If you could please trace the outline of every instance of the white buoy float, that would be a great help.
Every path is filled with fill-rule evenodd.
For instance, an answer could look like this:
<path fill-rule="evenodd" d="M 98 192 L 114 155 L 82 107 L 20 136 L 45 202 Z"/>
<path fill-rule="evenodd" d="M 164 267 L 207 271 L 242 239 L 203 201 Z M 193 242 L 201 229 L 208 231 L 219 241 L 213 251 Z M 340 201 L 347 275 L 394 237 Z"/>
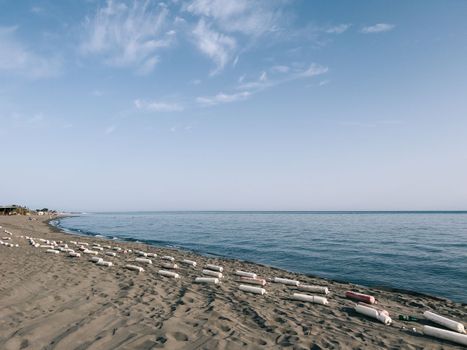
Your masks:
<path fill-rule="evenodd" d="M 175 262 L 175 258 L 171 256 L 162 256 L 161 259 L 164 260 L 168 260 L 173 262 L 174 260 Z"/>
<path fill-rule="evenodd" d="M 207 264 L 206 267 L 206 269 L 212 270 L 214 271 L 223 272 L 223 267 L 216 265 L 211 264 Z"/>
<path fill-rule="evenodd" d="M 106 254 L 105 255 L 114 257 L 117 255 L 115 254 L 117 253 L 108 251 L 104 253 Z"/>
<path fill-rule="evenodd" d="M 40 245 L 40 248 L 44 248 L 53 249 L 54 247 L 55 246 L 51 245 L 45 244 L 47 245 Z"/>
<path fill-rule="evenodd" d="M 220 278 L 224 277 L 223 276 L 221 272 L 218 272 L 210 270 L 204 269 L 203 271 L 202 269 L 202 274 L 203 274 L 215 277 L 220 279 Z"/>
<path fill-rule="evenodd" d="M 177 269 L 180 267 L 177 264 L 173 263 L 166 262 L 165 264 L 165 262 L 161 264 L 162 267 L 172 269 Z"/>
<path fill-rule="evenodd" d="M 163 270 L 159 270 L 158 273 L 159 274 L 166 277 L 176 278 L 180 278 L 180 275 L 177 273 L 171 271 Z"/>
<path fill-rule="evenodd" d="M 459 322 L 452 320 L 429 311 L 425 311 L 423 315 L 427 319 L 433 322 L 460 333 L 465 333 L 465 328 L 463 324 Z"/>
<path fill-rule="evenodd" d="M 247 285 L 241 285 L 240 284 L 239 289 L 245 292 L 249 292 L 251 293 L 263 295 L 266 294 L 266 290 L 262 288 L 258 287 L 255 287 Z"/>
<path fill-rule="evenodd" d="M 98 252 L 96 251 L 90 250 L 88 249 L 84 249 L 83 252 L 83 254 L 94 255 L 98 255 Z"/>
<path fill-rule="evenodd" d="M 239 270 L 238 270 L 234 273 L 239 276 L 253 278 L 257 278 L 257 274 L 255 273 L 247 272 Z"/>
<path fill-rule="evenodd" d="M 146 257 L 149 255 L 145 252 L 141 251 L 136 251 L 135 253 L 140 256 Z"/>
<path fill-rule="evenodd" d="M 438 328 L 425 325 L 424 325 L 422 330 L 423 334 L 434 337 L 446 340 L 467 346 L 467 335 L 463 334 L 461 334 L 451 331 Z"/>
<path fill-rule="evenodd" d="M 266 285 L 266 281 L 265 279 L 257 278 L 245 277 L 241 277 L 240 280 L 241 282 L 251 284 L 259 285 L 264 286 Z"/>
<path fill-rule="evenodd" d="M 46 253 L 57 254 L 61 253 L 60 252 L 60 251 L 52 249 L 48 249 L 47 248 Z"/>
<path fill-rule="evenodd" d="M 219 284 L 219 280 L 218 278 L 210 277 L 196 277 L 195 279 L 195 283 L 208 283 Z"/>
<path fill-rule="evenodd" d="M 138 273 L 146 271 L 142 268 L 142 267 L 134 265 L 128 264 L 124 266 L 126 267 L 125 268 L 130 270 L 137 271 Z"/>
<path fill-rule="evenodd" d="M 143 258 L 135 258 L 135 262 L 143 263 L 148 264 L 152 264 L 152 260 L 151 259 Z"/>
<path fill-rule="evenodd" d="M 155 253 L 147 253 L 147 257 L 151 257 L 156 258 L 157 256 L 157 254 Z"/>
<path fill-rule="evenodd" d="M 329 294 L 329 290 L 327 287 L 314 285 L 306 285 L 302 284 L 298 286 L 298 289 L 304 291 L 318 293 L 325 294 L 325 295 Z"/>
<path fill-rule="evenodd" d="M 113 266 L 113 263 L 109 261 L 105 261 L 101 259 L 101 261 L 96 262 L 97 265 L 109 267 Z"/>
<path fill-rule="evenodd" d="M 293 300 L 303 301 L 308 302 L 325 305 L 328 305 L 329 303 L 327 299 L 327 298 L 320 296 L 309 295 L 297 293 L 294 293 L 292 297 Z"/>
<path fill-rule="evenodd" d="M 103 260 L 103 259 L 96 256 L 92 256 L 94 257 L 91 257 L 90 261 L 95 263 L 102 262 Z"/>
<path fill-rule="evenodd" d="M 355 311 L 358 313 L 374 318 L 378 320 L 386 325 L 390 325 L 392 323 L 392 319 L 389 316 L 388 312 L 385 310 L 378 310 L 374 308 L 365 305 L 359 304 L 358 303 L 355 307 Z"/>
<path fill-rule="evenodd" d="M 183 259 L 182 262 L 183 264 L 188 265 L 195 267 L 196 267 L 197 264 L 196 261 L 189 260 L 187 259 Z"/>
<path fill-rule="evenodd" d="M 279 283 L 287 285 L 297 286 L 297 288 L 300 284 L 300 282 L 296 280 L 294 280 L 282 278 L 275 277 L 274 280 L 275 283 Z"/>
<path fill-rule="evenodd" d="M 68 256 L 71 257 L 80 257 L 81 255 L 80 253 L 74 252 L 69 252 Z"/>

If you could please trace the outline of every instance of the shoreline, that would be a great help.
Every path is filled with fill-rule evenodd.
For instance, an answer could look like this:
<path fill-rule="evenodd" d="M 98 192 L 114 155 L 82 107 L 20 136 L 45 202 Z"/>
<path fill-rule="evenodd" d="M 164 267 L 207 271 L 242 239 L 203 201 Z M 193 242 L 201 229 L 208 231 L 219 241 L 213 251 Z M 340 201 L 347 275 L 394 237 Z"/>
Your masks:
<path fill-rule="evenodd" d="M 80 237 L 90 237 L 98 239 L 101 239 L 112 242 L 118 242 L 142 244 L 151 247 L 162 249 L 166 249 L 198 255 L 206 257 L 223 259 L 229 261 L 238 261 L 246 263 L 253 264 L 267 268 L 274 269 L 288 273 L 303 275 L 308 277 L 325 281 L 356 286 L 362 288 L 383 290 L 388 292 L 399 293 L 403 293 L 409 295 L 424 297 L 433 299 L 437 301 L 445 301 L 459 303 L 464 306 L 467 306 L 467 302 L 454 301 L 449 298 L 416 291 L 408 289 L 387 286 L 369 285 L 354 283 L 349 281 L 330 278 L 312 274 L 313 273 L 302 273 L 275 266 L 244 259 L 224 256 L 220 254 L 210 253 L 205 253 L 200 251 L 196 251 L 188 248 L 180 247 L 175 248 L 153 244 L 147 242 L 122 238 L 113 239 L 107 236 L 100 235 L 98 236 L 92 234 L 82 233 L 82 234 L 53 225 L 51 222 L 55 220 L 59 221 L 64 218 L 77 216 L 81 215 L 64 215 L 46 220 L 46 223 L 52 228 L 63 234 Z"/>
<path fill-rule="evenodd" d="M 356 348 L 461 349 L 460 345 L 424 336 L 407 330 L 413 327 L 418 329 L 427 322 L 404 322 L 397 319 L 398 314 L 419 315 L 428 309 L 464 322 L 467 317 L 467 308 L 465 304 L 415 292 L 368 287 L 305 275 L 261 264 L 221 257 L 208 257 L 184 250 L 64 232 L 43 219 L 32 221 L 20 217 L 0 219 L 0 226 L 11 231 L 20 248 L 0 247 L 0 349 L 36 349 L 40 348 L 71 349 L 107 349 L 160 348 L 180 349 L 243 348 L 333 348 L 352 349 Z M 87 256 L 74 260 L 65 256 L 45 254 L 45 249 L 31 247 L 20 235 L 67 241 L 74 235 L 84 242 L 116 245 L 126 249 L 138 249 L 163 255 L 170 254 L 178 261 L 184 258 L 198 261 L 200 269 L 181 267 L 179 281 L 156 275 L 161 261 L 157 258 L 140 274 L 121 269 L 122 265 L 136 258 L 131 253 L 113 258 L 114 266 L 109 268 L 97 266 L 89 262 Z M 304 283 L 328 286 L 331 292 L 328 306 L 292 301 L 289 296 L 297 289 L 271 282 L 265 287 L 269 294 L 261 296 L 240 292 L 232 273 L 237 269 L 256 272 L 264 278 L 279 277 L 298 279 Z M 374 295 L 393 318 L 393 324 L 388 326 L 355 313 L 350 300 L 343 297 L 346 289 Z M 220 286 L 193 284 L 194 277 L 201 275 L 201 269 L 207 262 L 224 266 L 226 276 Z"/>

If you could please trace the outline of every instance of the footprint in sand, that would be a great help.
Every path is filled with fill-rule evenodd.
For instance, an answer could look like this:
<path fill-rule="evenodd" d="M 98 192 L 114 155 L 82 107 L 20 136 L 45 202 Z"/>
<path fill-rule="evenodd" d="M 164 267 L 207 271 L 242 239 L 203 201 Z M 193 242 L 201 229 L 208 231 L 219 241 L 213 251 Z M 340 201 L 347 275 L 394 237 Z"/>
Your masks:
<path fill-rule="evenodd" d="M 175 332 L 174 334 L 174 338 L 178 341 L 187 341 L 189 340 L 188 336 L 184 333 L 180 332 Z"/>

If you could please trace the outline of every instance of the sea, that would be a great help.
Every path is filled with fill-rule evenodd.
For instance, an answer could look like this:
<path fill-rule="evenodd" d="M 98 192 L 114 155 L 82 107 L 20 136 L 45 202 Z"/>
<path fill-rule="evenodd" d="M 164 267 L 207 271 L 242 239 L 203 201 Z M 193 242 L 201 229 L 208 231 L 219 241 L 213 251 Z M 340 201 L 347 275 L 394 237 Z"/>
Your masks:
<path fill-rule="evenodd" d="M 71 233 L 82 235 L 101 236 L 116 240 L 144 242 L 156 246 L 183 249 L 210 256 L 218 256 L 244 260 L 269 265 L 295 272 L 373 287 L 381 287 L 407 290 L 446 298 L 467 304 L 467 212 L 109 212 L 105 213 L 89 213 L 55 220 L 53 224 Z"/>

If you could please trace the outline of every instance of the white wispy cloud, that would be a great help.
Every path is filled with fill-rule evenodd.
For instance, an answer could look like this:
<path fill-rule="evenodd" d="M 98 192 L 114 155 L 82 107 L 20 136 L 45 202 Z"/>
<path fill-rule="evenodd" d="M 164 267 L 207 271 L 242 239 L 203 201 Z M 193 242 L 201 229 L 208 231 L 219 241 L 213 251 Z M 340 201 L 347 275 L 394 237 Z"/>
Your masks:
<path fill-rule="evenodd" d="M 235 88 L 238 92 L 228 94 L 223 92 L 218 93 L 217 95 L 205 97 L 200 97 L 196 98 L 196 102 L 202 106 L 213 106 L 225 103 L 235 102 L 245 100 L 262 91 L 293 81 L 301 79 L 303 80 L 308 79 L 325 74 L 329 71 L 328 67 L 316 63 L 312 63 L 307 66 L 301 65 L 301 68 L 292 68 L 288 66 L 272 66 L 269 71 L 274 75 L 271 78 L 265 70 L 261 72 L 255 80 L 246 81 L 244 75 L 239 78 L 237 86 Z"/>
<path fill-rule="evenodd" d="M 257 79 L 248 81 L 242 79 L 237 86 L 237 90 L 249 90 L 255 92 L 296 80 L 310 78 L 324 74 L 330 71 L 328 67 L 316 63 L 312 63 L 307 66 L 299 68 L 293 68 L 286 66 L 273 66 L 270 70 L 271 73 L 277 73 L 270 78 L 264 70 Z M 279 70 L 278 67 L 282 67 Z"/>
<path fill-rule="evenodd" d="M 253 94 L 248 91 L 236 92 L 238 93 L 226 94 L 221 92 L 213 96 L 203 97 L 198 97 L 196 100 L 197 103 L 203 106 L 212 106 L 225 103 L 230 103 L 247 99 Z"/>
<path fill-rule="evenodd" d="M 215 74 L 224 68 L 226 64 L 230 61 L 235 51 L 237 44 L 235 39 L 212 29 L 210 27 L 202 18 L 192 32 L 197 48 L 203 53 L 213 60 L 216 65 L 216 69 L 211 72 L 211 74 Z"/>
<path fill-rule="evenodd" d="M 59 75 L 61 70 L 61 62 L 57 57 L 49 55 L 42 55 L 35 52 L 21 42 L 17 35 L 17 27 L 0 27 L 0 72 L 19 75 L 33 79 L 51 77 Z"/>
<path fill-rule="evenodd" d="M 195 15 L 201 16 L 211 21 L 221 30 L 225 32 L 237 32 L 252 36 L 259 36 L 266 32 L 276 30 L 278 22 L 281 16 L 280 8 L 283 2 L 272 0 L 194 0 L 184 5 L 184 9 L 189 12 Z"/>
<path fill-rule="evenodd" d="M 318 63 L 312 63 L 308 68 L 302 71 L 297 73 L 296 76 L 298 78 L 306 78 L 324 74 L 328 72 L 329 68 L 325 66 L 317 64 Z"/>
<path fill-rule="evenodd" d="M 351 24 L 342 24 L 334 26 L 333 26 L 326 29 L 325 30 L 326 33 L 331 34 L 341 34 L 347 31 L 351 26 Z"/>
<path fill-rule="evenodd" d="M 192 0 L 182 5 L 182 10 L 197 18 L 197 22 L 192 31 L 194 43 L 199 50 L 210 58 L 217 67 L 210 73 L 214 74 L 220 72 L 230 62 L 234 67 L 239 59 L 239 55 L 251 45 L 251 43 L 267 33 L 272 33 L 278 30 L 282 14 L 281 9 L 283 2 L 278 0 Z"/>
<path fill-rule="evenodd" d="M 135 101 L 134 99 L 134 104 L 137 109 L 149 112 L 179 112 L 184 110 L 184 107 L 182 105 L 175 103 L 170 103 L 159 101 L 145 101 L 140 99 L 136 99 Z"/>
<path fill-rule="evenodd" d="M 157 53 L 164 48 L 170 47 L 174 41 L 175 32 L 166 30 L 167 20 L 170 10 L 162 3 L 157 4 L 147 1 L 140 1 L 124 2 L 108 0 L 105 6 L 97 9 L 94 15 L 86 18 L 84 22 L 85 34 L 80 50 L 84 54 L 92 54 L 101 55 L 107 64 L 119 67 L 134 67 L 139 74 L 146 74 L 152 71 L 159 60 Z"/>
<path fill-rule="evenodd" d="M 361 30 L 361 33 L 368 34 L 376 33 L 387 32 L 393 30 L 395 27 L 395 25 L 391 24 L 383 23 L 380 23 L 370 26 L 363 27 Z"/>

